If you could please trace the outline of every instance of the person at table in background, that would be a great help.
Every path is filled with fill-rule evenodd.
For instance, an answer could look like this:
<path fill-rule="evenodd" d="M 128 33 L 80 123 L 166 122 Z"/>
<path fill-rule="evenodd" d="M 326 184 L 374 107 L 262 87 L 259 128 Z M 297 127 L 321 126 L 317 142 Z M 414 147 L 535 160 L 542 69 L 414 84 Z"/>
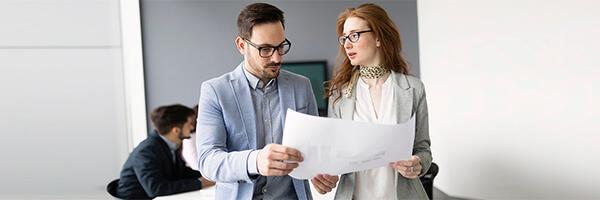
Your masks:
<path fill-rule="evenodd" d="M 186 164 L 186 166 L 191 168 L 194 170 L 199 171 L 197 166 L 198 160 L 197 158 L 196 137 L 199 133 L 197 133 L 196 127 L 197 123 L 197 119 L 194 119 L 193 124 L 193 129 L 192 129 L 190 138 L 182 141 L 182 147 L 179 149 L 181 153 L 182 157 Z M 204 184 L 204 187 L 207 187 L 215 185 L 215 183 L 211 181 L 207 180 L 205 180 L 206 184 Z M 195 105 L 193 108 L 195 114 L 197 115 L 198 111 L 198 105 Z"/>
<path fill-rule="evenodd" d="M 383 8 L 375 4 L 367 3 L 354 8 L 345 9 L 339 16 L 337 22 L 337 33 L 339 37 L 339 57 L 341 61 L 332 80 L 328 84 L 326 94 L 329 98 L 328 117 L 375 123 L 403 123 L 415 116 L 415 137 L 412 157 L 407 160 L 392 162 L 388 166 L 345 174 L 340 177 L 335 199 L 429 199 L 418 177 L 424 174 L 429 168 L 432 161 L 428 128 L 428 114 L 426 97 L 423 83 L 417 78 L 409 74 L 409 66 L 401 53 L 402 49 L 399 30 Z M 324 184 L 320 177 L 315 177 L 312 183 L 322 192 L 328 192 L 332 183 Z"/>
<path fill-rule="evenodd" d="M 200 171 L 208 178 L 216 181 L 216 199 L 313 199 L 307 181 L 295 179 L 287 175 L 303 160 L 299 150 L 281 145 L 286 111 L 290 109 L 306 114 L 317 115 L 316 100 L 308 78 L 281 69 L 283 57 L 290 50 L 291 42 L 285 37 L 283 12 L 275 6 L 264 3 L 254 3 L 243 8 L 237 19 L 238 35 L 235 40 L 236 47 L 245 59 L 233 71 L 202 83 L 199 106 L 197 130 L 202 132 L 197 139 L 199 166 Z"/>
<path fill-rule="evenodd" d="M 156 130 L 149 134 L 149 137 L 140 143 L 132 152 L 129 156 L 122 169 L 117 189 L 117 197 L 128 199 L 146 199 L 200 189 L 215 184 L 203 178 L 199 172 L 187 167 L 178 152 L 182 142 L 182 140 L 190 138 L 196 114 L 193 110 L 182 105 L 177 105 L 160 106 L 151 112 L 151 118 Z"/>
<path fill-rule="evenodd" d="M 186 167 L 187 166 L 195 170 L 199 170 L 197 165 L 198 161 L 197 157 L 196 138 L 198 134 L 195 128 L 196 128 L 196 124 L 197 120 L 194 120 L 192 133 L 190 139 L 183 140 L 182 145 L 181 151 L 182 157 L 186 163 Z M 193 107 L 194 112 L 197 114 L 198 110 L 198 104 Z"/>

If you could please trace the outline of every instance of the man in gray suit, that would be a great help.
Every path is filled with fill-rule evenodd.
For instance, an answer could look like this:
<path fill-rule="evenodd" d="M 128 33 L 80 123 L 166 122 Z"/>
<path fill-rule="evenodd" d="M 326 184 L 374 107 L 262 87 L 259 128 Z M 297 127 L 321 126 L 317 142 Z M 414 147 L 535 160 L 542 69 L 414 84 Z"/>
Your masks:
<path fill-rule="evenodd" d="M 240 13 L 237 20 L 238 35 L 235 40 L 236 46 L 245 59 L 233 71 L 202 83 L 198 115 L 197 130 L 202 133 L 197 139 L 199 169 L 208 179 L 216 181 L 216 199 L 312 199 L 307 180 L 294 179 L 288 175 L 303 159 L 299 151 L 293 148 L 280 145 L 281 143 L 286 112 L 289 109 L 308 114 L 317 115 L 316 101 L 309 80 L 302 76 L 280 69 L 283 56 L 290 50 L 291 42 L 285 38 L 283 12 L 275 6 L 263 3 L 257 3 L 246 6 Z"/>

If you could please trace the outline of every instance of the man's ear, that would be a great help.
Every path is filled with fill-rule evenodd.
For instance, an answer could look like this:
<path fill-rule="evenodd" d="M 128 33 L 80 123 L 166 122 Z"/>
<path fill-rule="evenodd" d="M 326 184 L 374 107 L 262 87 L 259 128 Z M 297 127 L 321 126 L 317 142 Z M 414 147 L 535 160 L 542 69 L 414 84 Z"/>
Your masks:
<path fill-rule="evenodd" d="M 177 133 L 178 135 L 179 131 L 181 131 L 180 128 L 176 127 L 172 127 L 170 131 L 170 132 L 175 133 Z"/>
<path fill-rule="evenodd" d="M 237 36 L 235 40 L 235 43 L 237 48 L 240 53 L 240 54 L 245 55 L 245 51 L 247 47 L 245 42 L 244 39 L 239 36 Z"/>

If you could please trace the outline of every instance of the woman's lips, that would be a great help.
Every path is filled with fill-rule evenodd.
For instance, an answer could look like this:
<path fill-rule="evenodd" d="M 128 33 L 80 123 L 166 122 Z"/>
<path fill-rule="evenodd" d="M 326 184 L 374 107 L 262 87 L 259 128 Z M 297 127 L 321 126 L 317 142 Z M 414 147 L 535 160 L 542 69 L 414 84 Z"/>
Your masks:
<path fill-rule="evenodd" d="M 348 54 L 347 52 L 347 55 L 349 59 L 353 59 L 356 55 L 358 53 L 353 52 L 349 52 Z"/>

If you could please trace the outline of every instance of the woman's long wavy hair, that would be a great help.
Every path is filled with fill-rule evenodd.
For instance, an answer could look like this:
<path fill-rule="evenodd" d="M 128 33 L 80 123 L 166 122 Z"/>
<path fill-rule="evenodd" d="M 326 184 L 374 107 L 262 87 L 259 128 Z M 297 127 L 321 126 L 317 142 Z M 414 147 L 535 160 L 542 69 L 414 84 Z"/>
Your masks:
<path fill-rule="evenodd" d="M 337 23 L 337 36 L 343 36 L 343 27 L 346 20 L 351 17 L 357 17 L 366 21 L 376 38 L 380 40 L 380 49 L 382 57 L 383 66 L 395 72 L 405 74 L 409 74 L 409 67 L 407 62 L 401 53 L 402 47 L 399 30 L 383 8 L 375 4 L 367 3 L 354 8 L 347 8 L 338 16 Z M 336 97 L 334 101 L 338 101 L 342 95 L 342 90 L 352 78 L 353 73 L 359 69 L 351 65 L 350 61 L 346 55 L 344 46 L 340 44 L 337 58 L 335 72 L 332 80 L 326 83 L 326 98 L 335 94 Z"/>

